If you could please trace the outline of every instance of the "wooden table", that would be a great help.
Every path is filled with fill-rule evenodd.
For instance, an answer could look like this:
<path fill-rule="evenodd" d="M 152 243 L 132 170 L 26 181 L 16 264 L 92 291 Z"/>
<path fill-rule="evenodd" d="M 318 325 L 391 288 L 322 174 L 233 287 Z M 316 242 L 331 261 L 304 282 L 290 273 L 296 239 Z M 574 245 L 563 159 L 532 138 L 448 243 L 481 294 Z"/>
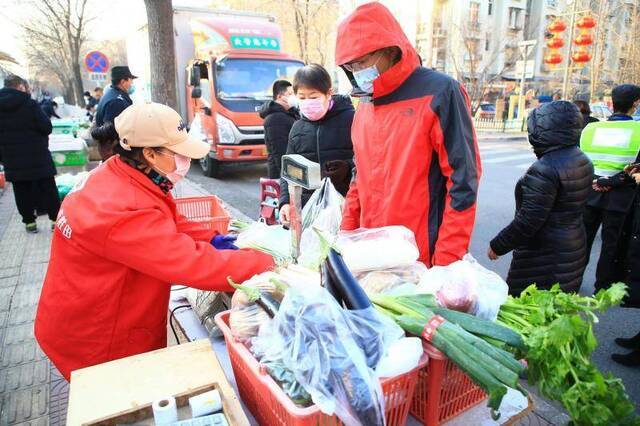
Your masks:
<path fill-rule="evenodd" d="M 190 343 L 175 346 L 98 365 L 72 372 L 71 377 L 67 423 L 70 426 L 97 424 L 116 415 L 124 415 L 141 410 L 150 410 L 150 406 L 153 401 L 167 396 L 174 396 L 215 383 L 223 396 L 224 411 L 231 425 L 249 426 L 249 422 L 242 409 L 237 396 L 227 380 L 208 340 L 199 340 Z"/>

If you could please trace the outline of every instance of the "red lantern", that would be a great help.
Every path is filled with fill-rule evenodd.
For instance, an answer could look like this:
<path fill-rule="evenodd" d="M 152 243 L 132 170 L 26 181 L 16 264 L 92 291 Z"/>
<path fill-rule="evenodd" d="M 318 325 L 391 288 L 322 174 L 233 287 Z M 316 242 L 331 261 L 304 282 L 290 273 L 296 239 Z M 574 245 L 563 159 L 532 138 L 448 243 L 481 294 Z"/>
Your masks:
<path fill-rule="evenodd" d="M 567 27 L 566 23 L 560 19 L 557 19 L 554 21 L 549 25 L 548 24 L 547 30 L 551 33 L 560 33 L 564 31 Z"/>
<path fill-rule="evenodd" d="M 546 45 L 548 48 L 553 49 L 557 49 L 562 48 L 565 44 L 564 40 L 560 37 L 554 37 L 552 38 L 547 40 Z"/>
<path fill-rule="evenodd" d="M 589 51 L 585 50 L 581 50 L 574 52 L 572 55 L 572 60 L 577 63 L 585 63 L 590 61 L 592 57 L 591 53 Z"/>
<path fill-rule="evenodd" d="M 591 29 L 595 27 L 596 25 L 596 21 L 594 17 L 588 15 L 582 17 L 577 21 L 576 25 L 578 28 L 585 29 Z"/>
<path fill-rule="evenodd" d="M 547 64 L 552 65 L 556 65 L 560 64 L 563 60 L 562 56 L 558 53 L 550 53 L 544 57 L 544 62 Z"/>
<path fill-rule="evenodd" d="M 575 44 L 579 46 L 587 46 L 593 44 L 593 36 L 589 33 L 582 33 L 584 34 L 579 34 L 574 40 Z"/>

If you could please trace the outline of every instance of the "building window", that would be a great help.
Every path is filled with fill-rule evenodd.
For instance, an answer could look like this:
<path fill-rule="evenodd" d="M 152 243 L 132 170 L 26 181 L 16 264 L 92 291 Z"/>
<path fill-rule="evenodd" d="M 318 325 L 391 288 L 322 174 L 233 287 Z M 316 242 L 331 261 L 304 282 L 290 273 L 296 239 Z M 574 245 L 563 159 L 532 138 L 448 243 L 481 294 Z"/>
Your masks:
<path fill-rule="evenodd" d="M 491 40 L 490 41 L 491 36 L 488 32 L 486 35 L 485 44 L 485 51 L 489 51 L 490 50 L 490 46 Z"/>
<path fill-rule="evenodd" d="M 509 7 L 509 27 L 513 29 L 519 29 L 520 27 L 520 18 L 522 10 L 523 9 L 513 7 Z"/>
<path fill-rule="evenodd" d="M 491 16 L 493 11 L 493 5 L 494 1 L 492 0 L 488 0 L 488 15 Z"/>
<path fill-rule="evenodd" d="M 469 11 L 469 22 L 473 24 L 478 24 L 479 22 L 479 17 L 480 3 L 478 2 L 472 1 L 474 2 L 470 2 Z"/>

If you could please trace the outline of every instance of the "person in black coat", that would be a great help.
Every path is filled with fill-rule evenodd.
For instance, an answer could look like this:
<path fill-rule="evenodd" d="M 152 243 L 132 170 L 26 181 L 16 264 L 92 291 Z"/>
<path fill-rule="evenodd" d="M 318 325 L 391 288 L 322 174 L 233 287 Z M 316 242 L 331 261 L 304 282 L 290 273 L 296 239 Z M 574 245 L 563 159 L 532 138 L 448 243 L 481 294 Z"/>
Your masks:
<path fill-rule="evenodd" d="M 293 91 L 292 84 L 286 80 L 277 80 L 272 86 L 273 100 L 266 102 L 261 108 L 259 112 L 260 117 L 264 119 L 265 142 L 268 153 L 268 175 L 270 179 L 279 179 L 281 176 L 281 158 L 287 151 L 289 133 L 294 123 L 298 118 L 297 107 L 297 99 Z"/>
<path fill-rule="evenodd" d="M 37 232 L 36 217 L 36 207 L 45 209 L 52 223 L 56 220 L 60 204 L 58 193 L 54 177 L 57 172 L 48 147 L 48 136 L 52 131 L 51 122 L 36 101 L 31 98 L 26 81 L 17 76 L 8 76 L 4 82 L 5 87 L 0 90 L 0 153 L 4 166 L 6 179 L 12 182 L 16 205 L 28 232 Z"/>
<path fill-rule="evenodd" d="M 40 104 L 40 106 L 49 119 L 56 118 L 60 119 L 61 117 L 57 114 L 56 110 L 59 105 L 54 101 L 47 95 L 45 95 Z"/>
<path fill-rule="evenodd" d="M 344 196 L 348 191 L 353 169 L 353 147 L 351 137 L 351 128 L 355 111 L 350 98 L 346 96 L 334 95 L 330 75 L 321 65 L 311 64 L 299 69 L 294 76 L 293 89 L 298 99 L 301 118 L 293 126 L 290 132 L 286 154 L 300 154 L 311 161 L 319 163 L 322 171 L 322 176 L 330 178 L 335 188 Z M 287 181 L 281 179 L 280 216 L 283 223 L 288 223 L 290 219 L 289 193 Z M 313 192 L 305 190 L 302 195 L 302 205 L 304 206 Z"/>
<path fill-rule="evenodd" d="M 583 212 L 591 186 L 593 166 L 588 158 L 578 147 L 583 124 L 581 113 L 575 105 L 566 101 L 556 101 L 543 105 L 532 111 L 528 119 L 529 140 L 538 159 L 518 182 L 515 189 L 516 209 L 515 219 L 491 241 L 487 255 L 493 260 L 513 250 L 513 257 L 507 279 L 510 293 L 518 296 L 528 285 L 536 283 L 538 288 L 547 289 L 557 282 L 564 291 L 579 291 L 586 262 L 586 235 L 583 220 Z"/>
<path fill-rule="evenodd" d="M 573 102 L 579 109 L 582 115 L 583 119 L 583 128 L 589 124 L 595 122 L 599 122 L 599 120 L 591 115 L 591 111 L 589 103 L 583 100 L 574 100 Z"/>

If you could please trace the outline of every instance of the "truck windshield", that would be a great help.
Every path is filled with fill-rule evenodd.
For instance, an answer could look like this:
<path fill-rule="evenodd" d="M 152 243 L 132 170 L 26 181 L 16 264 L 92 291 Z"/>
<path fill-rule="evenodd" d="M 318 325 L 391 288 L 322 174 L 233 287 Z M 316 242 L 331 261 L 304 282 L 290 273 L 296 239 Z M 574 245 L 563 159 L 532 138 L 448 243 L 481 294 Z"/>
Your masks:
<path fill-rule="evenodd" d="M 280 78 L 292 81 L 295 73 L 302 66 L 300 62 L 284 60 L 254 59 L 232 59 L 224 59 L 216 64 L 216 93 L 218 98 L 224 100 L 244 99 L 261 100 L 271 99 L 271 91 L 273 83 Z"/>

